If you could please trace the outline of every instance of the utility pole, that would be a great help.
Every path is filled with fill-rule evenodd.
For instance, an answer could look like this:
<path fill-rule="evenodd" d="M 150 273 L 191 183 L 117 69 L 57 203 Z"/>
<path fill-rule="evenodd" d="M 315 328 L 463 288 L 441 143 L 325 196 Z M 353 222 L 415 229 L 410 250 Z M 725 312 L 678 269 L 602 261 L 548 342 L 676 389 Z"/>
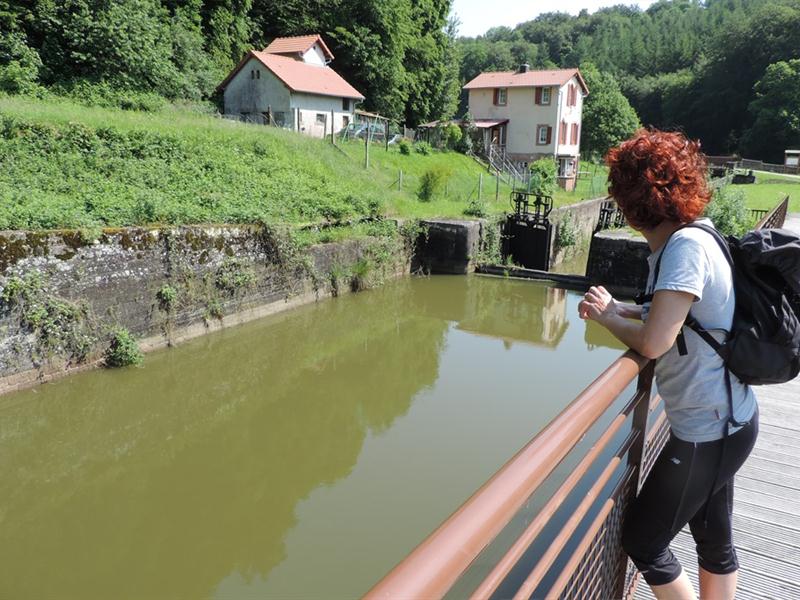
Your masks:
<path fill-rule="evenodd" d="M 334 128 L 334 112 L 335 111 L 331 110 L 331 135 L 330 139 L 332 144 L 335 145 Z"/>
<path fill-rule="evenodd" d="M 499 199 L 500 176 L 500 172 L 498 168 L 495 173 L 496 181 L 496 190 L 495 201 L 497 202 Z"/>

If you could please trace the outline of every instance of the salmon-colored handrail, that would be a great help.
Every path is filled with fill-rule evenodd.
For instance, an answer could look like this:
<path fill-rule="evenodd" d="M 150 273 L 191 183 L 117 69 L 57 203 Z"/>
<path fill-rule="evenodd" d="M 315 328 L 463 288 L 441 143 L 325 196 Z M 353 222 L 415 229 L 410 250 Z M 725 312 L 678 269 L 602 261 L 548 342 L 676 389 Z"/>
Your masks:
<path fill-rule="evenodd" d="M 441 598 L 480 553 L 515 515 L 529 497 L 534 492 L 614 401 L 637 376 L 648 363 L 647 359 L 629 350 L 614 362 L 531 441 L 523 448 L 463 505 L 399 564 L 364 597 L 370 599 Z"/>

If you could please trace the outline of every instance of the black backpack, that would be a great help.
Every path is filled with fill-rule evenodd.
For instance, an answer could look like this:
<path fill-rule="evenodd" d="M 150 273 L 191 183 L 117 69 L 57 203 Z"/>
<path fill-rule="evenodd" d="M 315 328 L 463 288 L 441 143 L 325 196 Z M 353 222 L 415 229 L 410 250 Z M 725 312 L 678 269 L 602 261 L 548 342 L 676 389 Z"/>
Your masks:
<path fill-rule="evenodd" d="M 684 325 L 691 328 L 721 356 L 726 366 L 726 382 L 730 402 L 732 398 L 729 373 L 736 375 L 743 383 L 754 385 L 782 383 L 795 378 L 800 371 L 800 237 L 788 230 L 768 229 L 750 231 L 741 238 L 725 237 L 712 227 L 697 222 L 681 226 L 701 229 L 714 237 L 732 268 L 736 304 L 732 328 L 725 342 L 720 343 L 689 314 Z M 659 276 L 660 263 L 668 242 L 668 238 L 655 266 L 653 284 L 654 290 Z M 677 339 L 679 353 L 685 355 L 686 348 L 682 330 Z M 638 296 L 638 303 L 652 299 L 652 293 Z M 730 422 L 736 426 L 743 425 L 733 419 L 731 405 Z"/>

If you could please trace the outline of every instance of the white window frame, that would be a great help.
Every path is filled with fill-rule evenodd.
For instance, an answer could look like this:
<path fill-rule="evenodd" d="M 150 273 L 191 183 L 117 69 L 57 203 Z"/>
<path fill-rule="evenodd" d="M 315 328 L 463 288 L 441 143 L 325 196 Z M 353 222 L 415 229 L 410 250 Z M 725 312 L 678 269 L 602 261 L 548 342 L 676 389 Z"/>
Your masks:
<path fill-rule="evenodd" d="M 541 105 L 550 105 L 552 97 L 552 91 L 550 87 L 543 87 L 541 93 Z"/>
<path fill-rule="evenodd" d="M 503 106 L 507 105 L 508 97 L 508 88 L 498 88 L 498 103 L 497 101 L 498 106 Z"/>
<path fill-rule="evenodd" d="M 547 145 L 547 137 L 548 125 L 539 125 L 537 131 L 537 145 Z"/>

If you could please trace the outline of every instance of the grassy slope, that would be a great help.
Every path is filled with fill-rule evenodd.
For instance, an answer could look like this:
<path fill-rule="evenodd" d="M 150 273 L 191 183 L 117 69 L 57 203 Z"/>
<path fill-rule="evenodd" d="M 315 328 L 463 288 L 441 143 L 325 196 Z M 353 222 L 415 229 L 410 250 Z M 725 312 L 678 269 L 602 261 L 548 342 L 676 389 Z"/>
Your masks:
<path fill-rule="evenodd" d="M 370 169 L 363 169 L 363 142 L 344 143 L 341 152 L 325 140 L 316 140 L 286 131 L 226 121 L 171 107 L 157 113 L 141 113 L 84 106 L 64 100 L 44 101 L 8 96 L 0 100 L 0 229 L 113 226 L 153 223 L 255 222 L 305 223 L 354 217 L 372 212 L 401 217 L 461 217 L 469 199 L 476 197 L 479 175 L 484 172 L 484 195 L 491 213 L 500 213 L 507 209 L 510 189 L 502 183 L 497 203 L 494 180 L 476 161 L 456 153 L 402 156 L 393 145 L 388 153 L 378 144 L 371 146 Z M 448 188 L 428 203 L 415 197 L 422 174 L 433 167 L 449 171 Z M 578 201 L 589 194 L 589 180 L 573 193 L 558 192 L 556 205 Z M 398 170 L 404 171 L 404 187 L 397 190 Z"/>
<path fill-rule="evenodd" d="M 748 208 L 759 209 L 771 209 L 788 194 L 790 197 L 789 212 L 800 212 L 800 177 L 789 177 L 770 173 L 756 172 L 756 184 L 752 185 L 731 186 L 732 188 L 741 190 L 745 195 Z"/>

